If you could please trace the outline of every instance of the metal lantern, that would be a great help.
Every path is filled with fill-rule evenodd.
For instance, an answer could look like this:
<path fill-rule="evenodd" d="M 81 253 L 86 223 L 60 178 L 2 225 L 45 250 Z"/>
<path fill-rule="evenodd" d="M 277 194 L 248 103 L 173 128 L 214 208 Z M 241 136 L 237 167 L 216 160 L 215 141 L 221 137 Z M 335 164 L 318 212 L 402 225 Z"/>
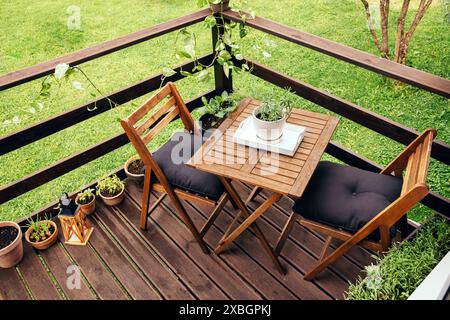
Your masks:
<path fill-rule="evenodd" d="M 72 201 L 66 193 L 60 198 L 59 205 L 60 211 L 58 215 L 65 240 L 65 243 L 71 245 L 86 245 L 94 229 L 87 220 L 85 215 L 77 204 L 73 200 Z"/>

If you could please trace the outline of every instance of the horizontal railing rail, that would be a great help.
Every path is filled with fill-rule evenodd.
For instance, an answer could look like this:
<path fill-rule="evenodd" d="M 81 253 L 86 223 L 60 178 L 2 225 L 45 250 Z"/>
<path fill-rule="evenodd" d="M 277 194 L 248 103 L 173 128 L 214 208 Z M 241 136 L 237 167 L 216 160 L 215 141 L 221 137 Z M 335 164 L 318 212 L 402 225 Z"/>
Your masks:
<path fill-rule="evenodd" d="M 167 77 L 162 81 L 162 74 L 154 75 L 146 79 L 98 99 L 59 114 L 2 137 L 0 137 L 0 156 L 17 149 L 74 125 L 111 109 L 108 98 L 118 104 L 123 104 L 158 89 L 162 85 L 170 81 L 174 82 L 184 78 L 178 71 L 183 70 L 191 70 L 194 66 L 194 61 L 190 61 L 181 65 L 174 69 L 177 73 L 169 77 Z M 214 55 L 210 53 L 199 58 L 199 62 L 208 65 L 212 63 Z"/>
<path fill-rule="evenodd" d="M 328 55 L 364 68 L 389 77 L 412 85 L 448 98 L 450 98 L 450 81 L 444 78 L 416 69 L 381 58 L 366 52 L 343 45 L 287 26 L 261 17 L 256 17 L 255 19 L 247 20 L 246 24 L 249 26 L 264 32 Z M 229 19 L 235 21 L 240 21 L 241 19 L 238 13 L 231 11 L 227 11 L 223 14 Z"/>
<path fill-rule="evenodd" d="M 125 133 L 122 133 L 103 141 L 93 146 L 74 154 L 33 173 L 10 183 L 0 188 L 0 204 L 8 201 L 35 188 L 59 177 L 79 167 L 113 151 L 129 143 L 129 141 Z M 216 94 L 215 89 L 208 92 L 187 102 L 186 105 L 190 111 L 202 105 L 201 97 L 204 96 L 210 98 Z M 151 127 L 157 124 L 165 115 L 163 113 Z"/>
<path fill-rule="evenodd" d="M 74 52 L 68 54 L 49 61 L 44 62 L 36 65 L 9 73 L 0 77 L 0 91 L 31 81 L 54 72 L 56 65 L 60 63 L 66 63 L 73 66 L 86 62 L 111 53 L 154 38 L 158 37 L 176 30 L 198 23 L 211 13 L 211 9 L 205 9 L 185 16 L 174 19 L 118 38 L 95 45 L 91 47 Z"/>

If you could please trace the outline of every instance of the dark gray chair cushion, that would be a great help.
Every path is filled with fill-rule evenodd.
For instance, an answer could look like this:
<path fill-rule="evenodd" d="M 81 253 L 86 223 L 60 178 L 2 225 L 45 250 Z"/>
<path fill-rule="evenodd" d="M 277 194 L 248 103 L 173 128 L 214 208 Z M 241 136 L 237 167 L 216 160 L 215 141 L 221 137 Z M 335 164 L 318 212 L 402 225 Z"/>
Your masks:
<path fill-rule="evenodd" d="M 170 140 L 153 153 L 154 158 L 164 173 L 170 184 L 181 189 L 215 200 L 218 200 L 225 190 L 220 180 L 215 175 L 201 171 L 186 165 L 189 160 L 199 148 L 202 144 L 202 138 L 186 132 L 177 132 L 172 136 Z"/>
<path fill-rule="evenodd" d="M 352 167 L 325 161 L 321 161 L 315 171 L 302 197 L 294 204 L 293 211 L 308 219 L 353 233 L 357 231 L 390 204 L 399 197 L 402 186 L 402 178 L 386 175 L 382 175 Z M 367 238 L 373 240 L 379 240 L 379 233 L 378 229 Z M 391 235 L 395 234 L 397 225 L 391 228 Z"/>

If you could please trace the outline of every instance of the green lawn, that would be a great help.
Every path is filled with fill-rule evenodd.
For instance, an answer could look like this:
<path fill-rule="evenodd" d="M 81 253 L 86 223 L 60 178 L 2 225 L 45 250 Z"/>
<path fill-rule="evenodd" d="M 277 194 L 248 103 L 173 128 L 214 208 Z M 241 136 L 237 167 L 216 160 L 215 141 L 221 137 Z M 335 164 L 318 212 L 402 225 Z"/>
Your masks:
<path fill-rule="evenodd" d="M 195 8 L 195 1 L 179 0 L 166 1 L 158 0 L 143 0 L 98 2 L 82 0 L 76 2 L 81 9 L 81 30 L 69 30 L 66 25 L 68 7 L 75 3 L 68 0 L 31 2 L 23 0 L 3 0 L 0 4 L 0 75 L 25 67 L 193 12 Z M 264 45 L 262 33 L 252 30 L 243 46 L 246 55 L 267 65 L 408 126 L 420 131 L 428 127 L 437 127 L 439 139 L 450 143 L 450 112 L 448 100 L 410 86 L 396 87 L 392 81 L 365 70 L 273 37 L 265 36 L 277 43 L 276 47 L 266 49 L 273 57 L 265 58 L 251 47 L 255 44 Z M 359 0 L 344 0 L 340 1 L 318 0 L 299 1 L 295 0 L 272 1 L 268 0 L 250 0 L 251 6 L 259 15 L 320 36 L 372 53 L 377 53 L 367 30 L 363 9 Z M 1 157 L 0 170 L 0 185 L 11 182 L 120 132 L 121 128 L 116 120 L 127 115 L 145 99 L 148 95 Z M 84 64 L 82 68 L 104 92 L 110 92 L 160 72 L 161 68 L 178 64 L 172 50 L 175 37 L 174 33 L 120 51 Z M 31 104 L 40 87 L 40 80 L 0 92 L 0 136 L 9 133 L 91 100 L 90 90 L 80 92 L 65 86 L 46 101 L 42 110 L 30 111 Z M 75 190 L 122 164 L 134 152 L 129 145 L 0 206 L 0 220 L 16 219 L 56 199 L 62 192 Z M 450 24 L 446 23 L 441 1 L 435 1 L 418 28 L 410 46 L 409 65 L 450 79 Z M 401 145 L 342 118 L 333 140 L 379 163 L 386 164 L 402 149 Z M 280 96 L 284 92 L 250 75 L 234 77 L 236 91 L 241 96 L 249 96 L 263 100 L 269 97 Z M 432 189 L 450 197 L 450 168 L 434 160 L 431 164 L 429 180 Z M 183 97 L 189 99 L 213 87 L 213 82 L 201 83 L 185 80 L 177 83 Z M 206 53 L 211 50 L 211 34 L 199 24 L 190 28 L 198 34 L 200 52 Z M 300 98 L 291 96 L 299 107 L 322 112 L 327 111 Z M 412 218 L 421 221 L 430 211 L 419 206 L 412 213 Z M 177 127 L 175 122 L 153 146 L 170 136 L 170 128 Z M 395 34 L 395 19 L 391 16 L 391 34 Z M 392 8 L 398 11 L 398 1 L 393 1 Z M 415 8 L 418 1 L 412 1 Z"/>

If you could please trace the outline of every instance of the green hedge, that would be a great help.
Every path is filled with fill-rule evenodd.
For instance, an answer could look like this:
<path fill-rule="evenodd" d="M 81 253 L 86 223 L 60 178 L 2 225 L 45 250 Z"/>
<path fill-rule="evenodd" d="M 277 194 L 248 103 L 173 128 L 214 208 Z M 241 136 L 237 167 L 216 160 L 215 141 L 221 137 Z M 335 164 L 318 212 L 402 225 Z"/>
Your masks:
<path fill-rule="evenodd" d="M 364 279 L 360 277 L 356 283 L 350 285 L 349 290 L 346 294 L 348 300 L 402 300 L 407 299 L 418 286 L 450 249 L 450 222 L 440 217 L 435 216 L 423 225 L 423 228 L 419 230 L 417 235 L 410 241 L 397 245 L 393 246 L 385 256 L 381 258 L 377 256 L 375 265 L 367 266 L 365 271 L 367 275 Z"/>

